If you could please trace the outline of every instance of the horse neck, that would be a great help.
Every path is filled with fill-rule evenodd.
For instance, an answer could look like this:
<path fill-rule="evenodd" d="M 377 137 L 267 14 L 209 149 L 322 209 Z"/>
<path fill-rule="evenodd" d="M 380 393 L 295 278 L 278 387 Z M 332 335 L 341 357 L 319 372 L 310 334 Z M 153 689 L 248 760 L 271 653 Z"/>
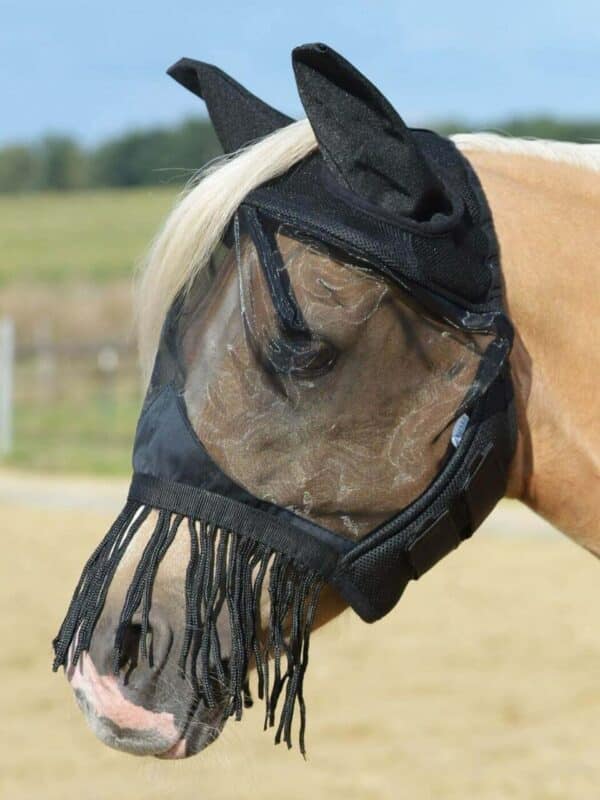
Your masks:
<path fill-rule="evenodd" d="M 467 154 L 480 177 L 492 209 L 501 249 L 507 304 L 516 330 L 515 345 L 511 359 L 518 412 L 518 446 L 509 481 L 509 494 L 519 498 L 567 534 L 600 556 L 600 493 L 598 489 L 600 434 L 596 411 L 595 383 L 600 370 L 598 342 L 600 311 L 599 273 L 600 245 L 600 176 L 589 169 L 528 156 L 474 151 Z"/>

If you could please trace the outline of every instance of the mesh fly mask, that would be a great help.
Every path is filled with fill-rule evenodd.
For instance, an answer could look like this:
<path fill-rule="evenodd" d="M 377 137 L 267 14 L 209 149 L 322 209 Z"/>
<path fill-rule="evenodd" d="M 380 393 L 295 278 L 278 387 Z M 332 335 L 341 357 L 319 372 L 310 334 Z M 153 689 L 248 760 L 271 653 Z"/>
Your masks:
<path fill-rule="evenodd" d="M 320 147 L 279 178 L 252 191 L 237 210 L 222 239 L 190 287 L 176 298 L 164 323 L 159 348 L 135 438 L 132 481 L 126 506 L 87 564 L 55 644 L 55 667 L 75 662 L 88 649 L 114 575 L 125 551 L 150 513 L 156 511 L 156 525 L 143 550 L 124 601 L 114 646 L 114 663 L 117 670 L 125 630 L 135 614 L 142 614 L 141 657 L 152 658 L 147 644 L 153 582 L 162 559 L 176 536 L 190 539 L 185 588 L 185 633 L 179 664 L 208 706 L 217 702 L 213 679 L 226 688 L 228 715 L 242 716 L 249 665 L 256 664 L 259 696 L 266 698 L 266 720 L 290 746 L 293 711 L 299 706 L 301 747 L 304 751 L 303 679 L 307 664 L 310 632 L 321 586 L 328 582 L 365 621 L 374 622 L 394 607 L 408 582 L 419 577 L 474 532 L 504 493 L 515 442 L 515 421 L 508 361 L 513 332 L 503 305 L 499 253 L 489 208 L 471 165 L 449 141 L 429 131 L 408 129 L 384 97 L 350 64 L 324 45 L 307 45 L 294 50 L 293 63 L 300 96 Z M 291 123 L 215 67 L 184 58 L 168 70 L 175 79 L 204 99 L 226 153 Z M 222 658 L 217 621 L 225 617 L 231 634 L 231 654 Z M 261 620 L 260 597 L 268 591 L 268 620 Z"/>

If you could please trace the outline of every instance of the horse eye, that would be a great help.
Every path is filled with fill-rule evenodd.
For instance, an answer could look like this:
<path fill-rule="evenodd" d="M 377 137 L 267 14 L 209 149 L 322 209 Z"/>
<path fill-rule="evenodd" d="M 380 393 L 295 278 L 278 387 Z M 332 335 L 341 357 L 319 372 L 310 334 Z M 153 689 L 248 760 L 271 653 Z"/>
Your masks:
<path fill-rule="evenodd" d="M 314 378 L 326 374 L 334 367 L 338 356 L 338 350 L 332 343 L 320 337 L 314 336 L 309 337 L 282 335 L 275 339 L 271 339 L 263 349 L 262 360 L 266 369 L 279 375 L 285 375 L 298 378 Z"/>

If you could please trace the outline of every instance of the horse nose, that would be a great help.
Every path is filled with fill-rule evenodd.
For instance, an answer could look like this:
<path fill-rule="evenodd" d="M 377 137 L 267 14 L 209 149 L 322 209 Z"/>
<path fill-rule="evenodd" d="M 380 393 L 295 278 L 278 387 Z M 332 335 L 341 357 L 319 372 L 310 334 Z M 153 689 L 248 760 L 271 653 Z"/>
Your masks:
<path fill-rule="evenodd" d="M 185 755 L 185 748 L 181 741 L 184 721 L 174 712 L 172 700 L 166 688 L 172 685 L 170 680 L 161 680 L 162 673 L 171 666 L 168 662 L 172 647 L 173 634 L 168 623 L 160 613 L 152 613 L 147 632 L 140 619 L 122 626 L 107 619 L 95 631 L 89 652 L 82 653 L 78 665 L 69 667 L 67 674 L 73 690 L 91 728 L 99 738 L 111 747 L 140 755 L 170 754 L 169 758 Z"/>

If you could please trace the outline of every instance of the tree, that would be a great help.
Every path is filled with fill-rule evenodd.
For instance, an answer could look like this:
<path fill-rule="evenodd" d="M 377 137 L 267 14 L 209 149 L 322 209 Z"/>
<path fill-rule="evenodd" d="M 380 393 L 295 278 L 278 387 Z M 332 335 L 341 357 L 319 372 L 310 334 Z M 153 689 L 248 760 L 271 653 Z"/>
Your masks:
<path fill-rule="evenodd" d="M 509 136 L 517 137 L 551 139 L 583 143 L 600 142 L 600 120 L 569 120 L 540 115 L 540 116 L 514 117 L 506 120 L 474 125 L 458 120 L 448 120 L 433 126 L 434 129 L 446 135 L 459 132 L 478 131 L 488 131 L 500 133 Z"/>
<path fill-rule="evenodd" d="M 35 188 L 39 178 L 39 159 L 30 147 L 23 145 L 14 145 L 0 149 L 0 192 L 5 193 L 29 191 Z"/>
<path fill-rule="evenodd" d="M 74 141 L 67 136 L 46 136 L 41 142 L 38 149 L 41 175 L 40 176 L 40 188 L 45 189 L 59 190 L 78 189 L 86 185 L 87 179 L 87 167 L 85 155 Z"/>
<path fill-rule="evenodd" d="M 211 124 L 206 120 L 189 120 L 173 129 L 158 128 L 147 131 L 133 132 L 103 145 L 93 154 L 91 168 L 92 181 L 95 185 L 110 186 L 129 186 L 184 182 L 198 169 L 220 152 L 219 146 Z"/>
<path fill-rule="evenodd" d="M 0 192 L 19 192 L 40 189 L 66 190 L 92 186 L 110 186 L 123 187 L 162 184 L 182 184 L 209 161 L 222 152 L 211 123 L 205 118 L 191 118 L 171 128 L 156 128 L 131 132 L 106 142 L 90 152 L 83 151 L 74 140 L 65 136 L 48 136 L 33 146 L 13 145 L 0 150 Z M 490 130 L 513 136 L 545 138 L 578 142 L 600 142 L 600 120 L 569 120 L 547 116 L 530 116 L 474 125 L 455 120 L 441 121 L 431 127 L 443 134 L 473 130 Z"/>

